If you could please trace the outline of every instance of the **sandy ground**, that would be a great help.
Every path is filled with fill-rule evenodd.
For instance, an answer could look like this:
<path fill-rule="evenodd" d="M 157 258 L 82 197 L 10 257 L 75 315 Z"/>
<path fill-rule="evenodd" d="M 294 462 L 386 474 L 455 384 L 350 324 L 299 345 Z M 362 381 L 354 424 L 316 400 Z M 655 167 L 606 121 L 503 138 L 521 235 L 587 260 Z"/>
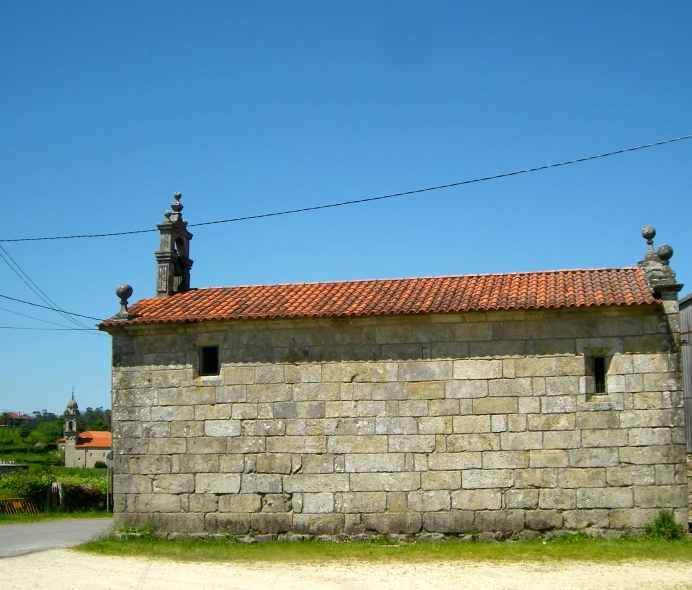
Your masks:
<path fill-rule="evenodd" d="M 580 590 L 629 589 L 692 589 L 692 565 L 671 562 L 643 561 L 614 565 L 599 565 L 579 563 L 545 565 L 532 563 L 502 564 L 477 563 L 473 564 L 444 562 L 423 564 L 387 565 L 358 562 L 334 565 L 179 563 L 161 560 L 93 556 L 65 549 L 59 549 L 2 559 L 0 563 L 2 590 L 73 590 L 78 587 L 93 590 L 122 590 L 126 589 L 181 590 L 233 590 L 362 589 L 371 590 L 528 589 L 535 590 L 558 589 Z"/>

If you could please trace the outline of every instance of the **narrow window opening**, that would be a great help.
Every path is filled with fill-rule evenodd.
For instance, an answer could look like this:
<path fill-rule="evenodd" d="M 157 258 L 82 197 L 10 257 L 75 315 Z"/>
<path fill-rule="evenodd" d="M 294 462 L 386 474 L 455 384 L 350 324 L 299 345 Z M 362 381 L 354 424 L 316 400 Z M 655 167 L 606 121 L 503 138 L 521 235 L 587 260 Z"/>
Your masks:
<path fill-rule="evenodd" d="M 200 349 L 200 367 L 199 374 L 202 376 L 219 375 L 220 371 L 219 354 L 219 346 L 202 346 Z"/>
<path fill-rule="evenodd" d="M 606 393 L 606 368 L 605 357 L 593 357 L 593 365 L 594 387 L 594 393 Z"/>

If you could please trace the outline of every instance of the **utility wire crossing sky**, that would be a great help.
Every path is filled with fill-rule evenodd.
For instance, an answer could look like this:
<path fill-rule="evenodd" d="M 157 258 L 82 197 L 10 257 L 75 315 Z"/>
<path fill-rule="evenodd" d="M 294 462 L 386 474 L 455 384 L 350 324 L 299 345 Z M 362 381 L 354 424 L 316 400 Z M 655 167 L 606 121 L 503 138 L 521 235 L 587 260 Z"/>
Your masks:
<path fill-rule="evenodd" d="M 690 139 L 692 135 L 686 135 L 665 140 L 586 157 L 510 172 L 448 184 L 396 193 L 377 197 L 373 197 L 283 211 L 214 221 L 194 223 L 187 225 L 191 227 L 196 227 L 266 218 L 320 210 L 377 201 L 455 187 L 514 176 L 570 165 L 659 146 Z M 130 231 L 96 234 L 87 234 L 63 236 L 24 238 L 0 239 L 0 242 L 19 242 L 90 238 L 111 237 L 156 232 L 156 228 Z"/>

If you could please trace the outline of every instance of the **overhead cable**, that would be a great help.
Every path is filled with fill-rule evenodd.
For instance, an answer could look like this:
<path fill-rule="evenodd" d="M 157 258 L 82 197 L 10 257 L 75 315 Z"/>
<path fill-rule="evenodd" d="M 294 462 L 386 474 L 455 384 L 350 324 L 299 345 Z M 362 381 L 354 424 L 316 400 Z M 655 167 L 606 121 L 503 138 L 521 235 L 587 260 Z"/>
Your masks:
<path fill-rule="evenodd" d="M 692 138 L 692 134 L 665 140 L 576 159 L 505 173 L 447 184 L 380 196 L 346 201 L 335 203 L 241 217 L 190 224 L 188 227 L 197 227 L 267 218 L 339 207 L 383 200 L 477 183 L 530 173 L 584 162 L 678 142 Z M 157 232 L 157 228 L 128 231 L 94 234 L 83 234 L 59 236 L 26 238 L 0 239 L 0 242 L 21 242 L 55 240 L 110 237 Z"/>

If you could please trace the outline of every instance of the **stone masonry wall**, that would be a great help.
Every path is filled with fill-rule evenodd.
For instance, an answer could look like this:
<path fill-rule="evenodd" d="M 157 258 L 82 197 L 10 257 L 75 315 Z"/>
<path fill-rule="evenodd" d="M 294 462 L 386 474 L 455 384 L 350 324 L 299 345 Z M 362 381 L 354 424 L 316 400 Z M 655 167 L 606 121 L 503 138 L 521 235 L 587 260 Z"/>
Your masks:
<path fill-rule="evenodd" d="M 668 315 L 659 306 L 321 320 L 253 321 L 114 329 L 113 333 L 114 506 L 116 527 L 153 525 L 163 533 L 218 534 L 460 533 L 489 531 L 516 534 L 524 530 L 639 531 L 664 508 L 673 510 L 679 522 L 687 522 L 686 467 L 681 384 L 673 333 L 676 329 L 676 302 L 668 302 Z M 220 346 L 221 375 L 202 378 L 197 374 L 199 345 Z M 589 356 L 607 356 L 607 394 L 593 394 Z"/>

